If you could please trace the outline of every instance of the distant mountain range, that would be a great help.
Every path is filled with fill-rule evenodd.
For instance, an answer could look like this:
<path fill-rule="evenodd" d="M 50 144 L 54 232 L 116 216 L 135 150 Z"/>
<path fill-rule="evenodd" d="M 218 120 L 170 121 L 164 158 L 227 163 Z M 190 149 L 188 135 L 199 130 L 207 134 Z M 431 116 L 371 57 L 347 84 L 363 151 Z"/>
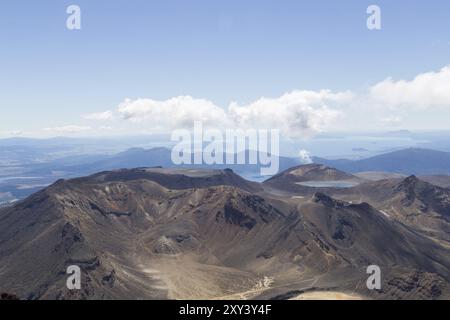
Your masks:
<path fill-rule="evenodd" d="M 411 148 L 379 155 L 361 160 L 353 160 L 343 159 L 335 160 L 313 157 L 313 162 L 351 173 L 355 173 L 371 171 L 384 172 L 408 175 L 450 175 L 450 153 L 426 149 Z M 124 168 L 149 167 L 158 166 L 168 168 L 175 167 L 171 159 L 171 150 L 166 148 L 156 148 L 150 149 L 135 148 L 110 156 L 96 156 L 74 159 L 62 159 L 46 164 L 31 166 L 29 173 L 38 174 L 53 171 L 61 171 L 73 174 L 89 174 L 104 170 L 110 170 Z M 261 165 L 225 165 L 186 165 L 180 167 L 197 168 L 222 169 L 229 168 L 240 174 L 250 174 L 259 175 Z M 301 164 L 300 158 L 280 157 L 280 172 L 287 169 Z M 75 160 L 80 163 L 73 163 Z"/>
<path fill-rule="evenodd" d="M 222 170 L 229 168 L 247 179 L 261 182 L 268 177 L 260 177 L 261 165 L 189 165 L 175 166 L 171 159 L 171 149 L 159 147 L 150 149 L 140 148 L 132 148 L 120 153 L 109 155 L 85 155 L 69 156 L 53 160 L 32 162 L 31 159 L 24 164 L 19 164 L 14 162 L 9 165 L 0 166 L 0 203 L 7 202 L 17 199 L 22 199 L 61 178 L 73 178 L 92 174 L 103 171 L 125 168 L 153 167 L 198 169 L 202 168 Z M 312 158 L 315 163 L 356 175 L 350 179 L 380 180 L 384 178 L 404 177 L 414 174 L 427 181 L 443 187 L 450 187 L 450 153 L 425 149 L 406 149 L 359 160 L 333 160 L 316 157 Z M 280 157 L 280 172 L 301 164 L 300 158 Z M 24 155 L 28 152 L 24 150 Z"/>
<path fill-rule="evenodd" d="M 450 175 L 450 153 L 426 149 L 412 148 L 388 153 L 361 160 L 349 160 L 345 159 L 337 160 L 330 160 L 316 157 L 312 158 L 315 163 L 319 163 L 351 173 L 374 171 L 387 172 L 408 175 Z"/>
<path fill-rule="evenodd" d="M 117 154 L 108 156 L 94 156 L 83 159 L 82 157 L 78 158 L 75 164 L 73 158 L 61 159 L 45 164 L 32 166 L 26 173 L 30 175 L 41 175 L 56 171 L 64 172 L 72 176 L 78 176 L 90 174 L 101 171 L 125 168 L 151 167 L 178 168 L 204 168 L 222 170 L 228 168 L 242 175 L 249 176 L 259 176 L 261 167 L 259 164 L 253 165 L 245 164 L 201 165 L 175 165 L 171 158 L 171 150 L 163 147 L 150 149 L 138 148 L 133 148 Z M 300 159 L 285 157 L 279 157 L 280 169 L 284 170 L 290 167 L 300 164 Z"/>

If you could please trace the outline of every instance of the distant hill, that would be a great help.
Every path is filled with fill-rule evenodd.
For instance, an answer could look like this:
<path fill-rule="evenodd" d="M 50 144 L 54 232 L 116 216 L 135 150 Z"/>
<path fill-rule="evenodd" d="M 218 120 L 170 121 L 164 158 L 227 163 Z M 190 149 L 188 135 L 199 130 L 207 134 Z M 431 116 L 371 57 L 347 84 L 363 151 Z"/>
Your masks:
<path fill-rule="evenodd" d="M 89 161 L 89 159 L 79 164 L 68 164 L 69 161 L 65 159 L 39 166 L 36 166 L 36 170 L 27 173 L 32 174 L 47 174 L 53 171 L 60 171 L 68 173 L 71 176 L 80 176 L 95 173 L 101 171 L 129 168 L 147 167 L 182 168 L 201 168 L 221 170 L 229 168 L 240 174 L 248 176 L 260 176 L 261 164 L 252 165 L 246 164 L 200 165 L 176 165 L 171 161 L 171 149 L 162 148 L 143 149 L 145 148 L 133 148 L 117 154 L 108 156 L 98 156 Z M 279 167 L 281 171 L 300 164 L 300 159 L 285 157 L 279 157 Z"/>
<path fill-rule="evenodd" d="M 335 186 L 342 184 L 350 186 L 357 185 L 363 180 L 355 176 L 333 168 L 317 164 L 308 164 L 306 165 L 302 165 L 290 168 L 280 173 L 265 181 L 264 180 L 264 185 L 280 190 L 292 192 L 296 192 L 300 194 L 315 192 L 317 188 L 325 188 Z"/>
<path fill-rule="evenodd" d="M 313 158 L 314 162 L 326 165 L 347 172 L 353 173 L 373 171 L 377 171 L 401 174 L 406 175 L 437 175 L 439 174 L 446 175 L 450 173 L 450 153 L 426 149 L 411 148 L 407 149 L 388 153 L 361 160 L 348 160 L 344 159 L 336 160 L 329 160 L 317 157 Z"/>

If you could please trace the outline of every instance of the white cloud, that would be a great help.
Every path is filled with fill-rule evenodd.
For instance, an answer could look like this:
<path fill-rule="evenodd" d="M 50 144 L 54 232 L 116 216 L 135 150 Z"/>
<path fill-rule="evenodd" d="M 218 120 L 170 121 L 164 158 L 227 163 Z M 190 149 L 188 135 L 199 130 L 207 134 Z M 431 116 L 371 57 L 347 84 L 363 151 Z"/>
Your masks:
<path fill-rule="evenodd" d="M 91 130 L 91 128 L 86 126 L 70 125 L 66 125 L 68 126 L 51 127 L 45 128 L 42 130 L 46 132 L 54 133 L 71 134 L 84 132 L 90 130 Z"/>
<path fill-rule="evenodd" d="M 437 119 L 443 122 L 441 113 L 427 111 L 431 108 L 450 107 L 450 65 L 436 72 L 429 72 L 417 75 L 413 80 L 394 80 L 389 78 L 370 87 L 366 92 L 354 93 L 350 91 L 334 92 L 329 90 L 313 91 L 294 91 L 272 98 L 263 97 L 249 103 L 232 102 L 227 106 L 219 106 L 209 100 L 183 96 L 174 97 L 166 100 L 142 99 L 126 99 L 114 110 L 85 115 L 85 119 L 108 121 L 119 119 L 124 121 L 115 124 L 115 131 L 118 127 L 125 132 L 168 133 L 175 129 L 191 129 L 195 121 L 202 121 L 205 127 L 212 127 L 220 129 L 229 128 L 279 129 L 284 137 L 291 138 L 307 137 L 315 133 L 331 130 L 377 130 L 381 126 L 396 126 L 401 125 L 412 129 L 427 126 L 418 119 Z M 107 124 L 101 124 L 106 128 Z"/>
<path fill-rule="evenodd" d="M 262 98 L 250 104 L 241 106 L 236 103 L 232 103 L 229 108 L 229 115 L 239 127 L 251 127 L 274 128 L 279 129 L 285 136 L 292 137 L 297 137 L 323 131 L 338 118 L 341 112 L 330 107 L 331 105 L 335 106 L 352 98 L 351 92 L 333 93 L 327 90 L 317 92 L 313 91 L 295 91 L 285 94 L 278 98 Z"/>
<path fill-rule="evenodd" d="M 231 103 L 228 109 L 224 109 L 205 99 L 196 99 L 189 96 L 181 96 L 162 101 L 148 99 L 126 100 L 118 106 L 118 112 L 124 120 L 146 123 L 153 131 L 161 131 L 182 128 L 192 128 L 194 121 L 202 121 L 206 127 L 225 128 L 253 128 L 280 129 L 282 133 L 290 137 L 306 135 L 323 130 L 339 116 L 340 112 L 329 107 L 349 100 L 352 96 L 350 92 L 335 93 L 324 90 L 319 92 L 311 91 L 294 91 L 277 98 L 262 98 L 249 104 L 243 105 L 236 103 Z"/>
<path fill-rule="evenodd" d="M 160 101 L 149 99 L 142 99 L 132 100 L 128 99 L 119 105 L 118 111 L 122 118 L 126 120 L 130 120 L 134 122 L 148 122 L 154 131 L 161 131 L 182 128 L 192 128 L 194 121 L 203 121 L 205 126 L 212 126 L 219 127 L 226 126 L 228 119 L 224 110 L 208 100 L 202 99 L 195 99 L 189 96 L 179 96 L 164 101 Z"/>
<path fill-rule="evenodd" d="M 413 80 L 409 81 L 402 80 L 396 81 L 389 78 L 377 84 L 370 88 L 370 97 L 375 102 L 389 108 L 411 108 L 419 110 L 443 107 L 450 107 L 450 65 L 437 72 L 430 72 L 417 75 Z"/>
<path fill-rule="evenodd" d="M 102 121 L 111 120 L 114 118 L 113 113 L 112 111 L 107 111 L 103 112 L 95 113 L 88 114 L 83 116 L 84 119 L 91 120 L 98 120 Z"/>

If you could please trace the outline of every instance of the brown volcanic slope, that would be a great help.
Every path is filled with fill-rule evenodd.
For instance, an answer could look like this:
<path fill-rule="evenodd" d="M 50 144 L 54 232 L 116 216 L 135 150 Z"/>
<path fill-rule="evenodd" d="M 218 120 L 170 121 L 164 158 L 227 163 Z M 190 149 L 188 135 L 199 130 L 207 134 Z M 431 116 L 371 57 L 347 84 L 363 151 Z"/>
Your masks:
<path fill-rule="evenodd" d="M 398 221 L 411 227 L 435 239 L 450 242 L 450 189 L 439 187 L 426 182 L 414 176 L 403 179 L 394 179 L 365 183 L 353 188 L 342 190 L 334 190 L 330 192 L 331 195 L 340 199 L 353 202 L 367 202 L 374 206 L 391 219 Z"/>
<path fill-rule="evenodd" d="M 387 217 L 405 224 L 438 241 L 444 241 L 445 245 L 450 246 L 450 189 L 434 185 L 414 176 L 406 177 L 399 176 L 387 179 L 365 180 L 359 180 L 359 184 L 351 188 L 313 188 L 297 185 L 295 181 L 304 180 L 304 175 L 319 181 L 325 179 L 327 171 L 336 172 L 336 170 L 319 165 L 309 165 L 290 169 L 264 182 L 264 186 L 283 190 L 292 196 L 308 196 L 315 192 L 320 191 L 339 199 L 353 203 L 366 202 L 379 210 Z M 333 176 L 337 179 L 345 179 L 345 173 L 338 171 Z"/>
<path fill-rule="evenodd" d="M 246 181 L 230 171 L 135 169 L 99 173 L 90 177 L 59 182 L 21 202 L 0 212 L 0 291 L 31 299 L 166 299 L 293 298 L 310 291 L 332 291 L 372 298 L 394 298 L 437 299 L 450 298 L 450 257 L 448 249 L 402 223 L 392 220 L 366 203 L 354 204 L 334 199 L 322 193 L 303 199 L 264 192 L 260 185 Z M 370 292 L 365 286 L 366 269 L 369 264 L 378 264 L 382 270 L 383 290 Z M 66 267 L 78 264 L 82 270 L 82 291 L 66 290 Z"/>
<path fill-rule="evenodd" d="M 319 164 L 309 164 L 307 165 L 301 165 L 284 171 L 267 180 L 268 181 L 274 181 L 278 179 L 282 179 L 289 180 L 297 182 L 314 181 L 328 181 L 343 180 L 347 180 L 358 179 L 354 176 L 346 173 L 342 171 Z"/>

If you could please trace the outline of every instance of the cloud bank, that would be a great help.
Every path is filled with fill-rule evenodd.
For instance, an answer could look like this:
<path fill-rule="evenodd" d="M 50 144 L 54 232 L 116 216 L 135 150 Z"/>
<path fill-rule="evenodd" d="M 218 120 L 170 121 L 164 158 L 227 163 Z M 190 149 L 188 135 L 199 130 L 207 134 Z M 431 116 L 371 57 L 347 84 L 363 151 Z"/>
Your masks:
<path fill-rule="evenodd" d="M 191 129 L 195 121 L 202 121 L 204 126 L 220 129 L 228 128 L 243 129 L 279 129 L 285 138 L 301 138 L 308 137 L 316 133 L 332 130 L 367 130 L 381 128 L 395 128 L 406 125 L 410 115 L 425 119 L 441 116 L 439 112 L 427 112 L 427 110 L 445 108 L 450 111 L 450 65 L 438 71 L 422 73 L 410 80 L 396 80 L 388 78 L 369 87 L 366 92 L 358 93 L 350 91 L 334 92 L 330 90 L 310 91 L 295 90 L 273 98 L 263 97 L 249 103 L 232 102 L 227 106 L 220 106 L 209 100 L 196 98 L 189 96 L 178 96 L 166 100 L 144 99 L 126 99 L 114 110 L 85 115 L 83 119 L 106 122 L 114 120 L 130 130 L 152 133 L 167 133 L 176 129 Z M 75 126 L 52 128 L 62 132 L 70 132 L 86 130 Z M 105 128 L 109 124 L 102 123 Z"/>
<path fill-rule="evenodd" d="M 283 95 L 277 98 L 261 98 L 249 104 L 241 105 L 235 102 L 231 103 L 226 110 L 208 100 L 195 98 L 188 96 L 181 96 L 162 101 L 150 99 L 127 99 L 118 106 L 117 112 L 122 120 L 148 124 L 155 131 L 160 131 L 184 128 L 192 128 L 194 121 L 202 121 L 205 127 L 224 128 L 235 128 L 244 129 L 248 128 L 271 129 L 279 129 L 285 136 L 296 137 L 322 131 L 331 123 L 337 119 L 340 113 L 331 107 L 351 99 L 352 94 L 348 92 L 342 92 L 334 93 L 327 90 L 317 92 L 311 91 L 294 91 Z"/>
<path fill-rule="evenodd" d="M 194 121 L 203 121 L 205 126 L 223 127 L 230 126 L 228 117 L 225 111 L 210 101 L 203 99 L 198 99 L 188 96 L 179 96 L 164 101 L 160 101 L 149 99 L 139 99 L 135 100 L 127 99 L 119 105 L 117 112 L 122 119 L 134 122 L 146 122 L 156 131 L 171 130 L 181 128 L 192 128 Z"/>
<path fill-rule="evenodd" d="M 228 110 L 228 115 L 238 127 L 252 127 L 275 128 L 280 130 L 285 136 L 294 137 L 305 135 L 309 135 L 323 131 L 338 118 L 341 112 L 335 109 L 338 105 L 349 101 L 353 95 L 349 92 L 334 93 L 327 90 L 317 92 L 311 91 L 295 91 L 285 94 L 278 98 L 262 98 L 248 105 L 240 105 L 236 103 L 232 103 Z"/>
<path fill-rule="evenodd" d="M 393 109 L 400 108 L 417 109 L 421 110 L 435 108 L 450 107 L 450 65 L 437 72 L 429 72 L 417 75 L 413 80 L 409 81 L 402 80 L 394 81 L 391 77 L 371 87 L 369 97 L 379 104 Z"/>

